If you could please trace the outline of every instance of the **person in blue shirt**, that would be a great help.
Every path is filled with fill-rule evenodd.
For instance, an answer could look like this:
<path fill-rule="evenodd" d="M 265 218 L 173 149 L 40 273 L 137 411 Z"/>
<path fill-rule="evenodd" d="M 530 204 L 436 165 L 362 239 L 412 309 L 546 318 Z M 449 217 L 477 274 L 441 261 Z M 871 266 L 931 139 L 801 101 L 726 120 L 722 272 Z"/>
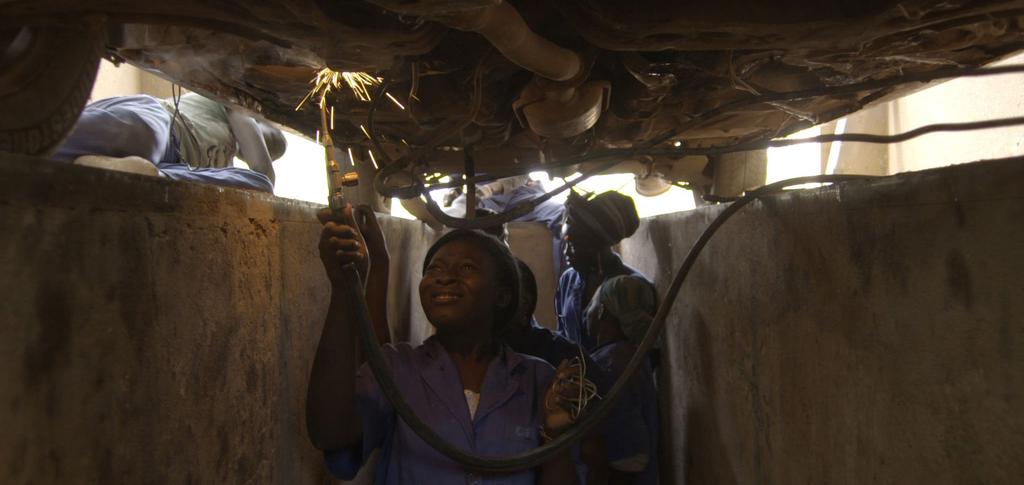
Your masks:
<path fill-rule="evenodd" d="M 518 267 L 520 272 L 520 286 L 521 298 L 520 314 L 515 323 L 508 326 L 503 339 L 513 350 L 542 359 L 552 365 L 558 365 L 561 361 L 576 358 L 582 358 L 586 365 L 586 377 L 597 386 L 599 394 L 604 395 L 615 381 L 609 380 L 607 375 L 599 365 L 594 364 L 589 355 L 579 345 L 540 325 L 534 317 L 538 290 L 535 276 L 526 263 L 517 258 Z"/>
<path fill-rule="evenodd" d="M 570 399 L 580 390 L 571 377 L 578 371 L 563 361 L 556 371 L 546 362 L 513 352 L 499 340 L 504 328 L 518 312 L 518 270 L 506 245 L 479 231 L 455 230 L 441 237 L 426 253 L 419 293 L 424 312 L 437 333 L 420 346 L 402 344 L 385 346 L 385 357 L 401 391 L 421 419 L 453 445 L 476 453 L 498 457 L 526 451 L 563 432 L 572 422 Z M 425 444 L 395 413 L 363 360 L 351 304 L 334 290 L 310 377 L 306 411 L 308 432 L 315 447 L 324 451 L 330 470 L 341 479 L 350 479 L 374 450 L 381 450 L 374 480 L 383 484 L 430 483 L 560 484 L 577 482 L 567 453 L 560 454 L 537 469 L 498 475 L 482 475 L 466 469 Z M 317 215 L 323 224 L 320 245 L 321 258 L 333 288 L 343 283 L 339 269 L 345 263 L 354 263 L 365 280 L 371 258 L 348 205 L 339 218 L 326 209 Z"/>
<path fill-rule="evenodd" d="M 520 272 L 520 313 L 516 320 L 517 324 L 509 325 L 503 340 L 516 351 L 537 357 L 555 365 L 563 360 L 575 358 L 580 359 L 584 365 L 586 378 L 593 383 L 599 396 L 605 395 L 614 383 L 613 377 L 604 367 L 596 362 L 577 344 L 540 325 L 534 317 L 537 299 L 537 287 L 535 275 L 525 263 L 517 258 Z M 590 433 L 582 439 L 577 449 L 573 449 L 573 457 L 580 483 L 603 483 L 609 470 L 604 455 L 602 434 Z"/>
<path fill-rule="evenodd" d="M 531 180 L 527 174 L 500 179 L 477 187 L 477 209 L 485 209 L 494 213 L 503 213 L 519 204 L 533 200 L 545 195 L 545 190 L 539 181 Z M 539 204 L 530 212 L 515 218 L 510 222 L 542 222 L 556 239 L 560 237 L 564 210 L 563 204 L 550 199 Z M 456 217 L 463 217 L 465 213 L 466 196 L 461 193 L 462 188 L 456 188 L 446 196 L 445 212 Z"/>
<path fill-rule="evenodd" d="M 533 200 L 545 195 L 545 191 L 539 181 L 530 180 L 525 175 L 501 180 L 503 190 L 479 199 L 479 206 L 501 214 L 522 203 Z M 560 203 L 551 200 L 547 200 L 539 204 L 530 212 L 513 220 L 512 222 L 540 222 L 546 226 L 554 238 L 558 238 L 560 235 L 564 212 L 564 206 Z M 514 180 L 514 185 L 505 182 Z"/>
<path fill-rule="evenodd" d="M 50 157 L 58 160 L 79 163 L 91 159 L 107 159 L 95 165 L 113 167 L 148 165 L 148 173 L 172 179 L 272 192 L 275 175 L 272 162 L 284 154 L 287 143 L 281 130 L 240 110 L 226 107 L 212 100 L 189 92 L 177 100 L 161 100 L 145 95 L 120 96 L 99 100 L 86 106 L 70 134 Z M 251 170 L 232 166 L 236 154 L 250 165 Z"/>
<path fill-rule="evenodd" d="M 657 451 L 658 447 L 658 401 L 652 367 L 646 358 L 640 369 L 633 375 L 619 400 L 602 425 L 604 456 L 587 463 L 597 475 L 606 477 L 609 484 L 655 485 L 658 481 Z M 637 277 L 621 275 L 605 280 L 584 312 L 590 335 L 596 339 L 597 346 L 591 354 L 593 361 L 604 368 L 611 379 L 618 379 L 633 356 L 651 324 L 656 308 L 656 297 L 653 289 L 649 283 Z"/>
<path fill-rule="evenodd" d="M 639 219 L 632 199 L 617 192 L 605 192 L 588 199 L 572 191 L 565 204 L 566 219 L 562 229 L 565 257 L 570 267 L 561 274 L 555 294 L 555 306 L 559 334 L 589 351 L 596 347 L 596 338 L 589 333 L 583 318 L 583 312 L 596 290 L 606 279 L 621 275 L 632 275 L 645 281 L 653 288 L 653 284 L 647 277 L 623 263 L 618 255 L 612 251 L 612 247 L 635 232 L 639 225 Z"/>

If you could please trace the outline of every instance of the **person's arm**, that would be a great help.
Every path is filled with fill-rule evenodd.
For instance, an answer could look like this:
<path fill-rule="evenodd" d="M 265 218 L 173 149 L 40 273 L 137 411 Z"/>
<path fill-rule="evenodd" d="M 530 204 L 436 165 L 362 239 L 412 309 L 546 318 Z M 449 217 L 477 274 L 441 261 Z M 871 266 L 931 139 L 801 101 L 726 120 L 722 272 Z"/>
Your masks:
<path fill-rule="evenodd" d="M 573 373 L 579 371 L 578 367 L 569 365 L 568 361 L 562 361 L 558 368 L 544 398 L 543 440 L 547 441 L 555 438 L 567 429 L 573 422 L 570 407 L 569 399 L 579 394 L 579 387 L 571 384 L 568 379 Z M 537 483 L 543 485 L 577 484 L 579 479 L 567 448 L 541 465 Z"/>
<path fill-rule="evenodd" d="M 239 147 L 240 156 L 249 166 L 252 170 L 264 174 L 270 179 L 271 183 L 275 183 L 275 175 L 270 154 L 258 124 L 253 118 L 239 111 L 227 109 L 228 122 Z"/>
<path fill-rule="evenodd" d="M 627 485 L 635 483 L 639 474 L 620 471 L 610 467 L 608 470 L 607 485 Z"/>
<path fill-rule="evenodd" d="M 359 227 L 366 244 L 370 259 L 369 271 L 366 280 L 366 292 L 365 297 L 377 339 L 380 344 L 390 343 L 391 339 L 387 314 L 387 303 L 390 263 L 389 255 L 383 233 L 375 214 L 370 207 L 364 205 L 357 208 Z"/>
<path fill-rule="evenodd" d="M 646 394 L 641 380 L 645 378 L 652 379 L 650 375 L 642 376 L 650 370 L 644 368 L 631 378 L 624 390 L 624 394 L 598 428 L 605 448 L 604 458 L 607 463 L 608 485 L 634 483 L 638 475 L 644 472 L 653 457 L 652 439 L 657 440 L 657 430 L 649 427 L 644 417 L 644 402 L 658 401 L 652 386 L 649 390 L 651 394 Z M 611 375 L 620 376 L 636 347 L 629 346 L 629 351 L 607 354 L 597 359 L 610 369 Z"/>
<path fill-rule="evenodd" d="M 311 441 L 319 450 L 335 450 L 358 445 L 362 434 L 361 424 L 355 398 L 356 372 L 363 359 L 356 322 L 351 307 L 356 303 L 343 298 L 341 270 L 342 264 L 355 263 L 361 275 L 365 277 L 367 270 L 367 260 L 364 243 L 357 230 L 350 206 L 346 206 L 341 217 L 336 217 L 326 208 L 317 215 L 323 225 L 319 246 L 320 256 L 332 285 L 330 304 L 310 375 L 306 405 L 307 430 Z"/>
<path fill-rule="evenodd" d="M 581 351 L 579 346 L 548 328 L 526 324 L 516 327 L 509 328 L 504 336 L 504 342 L 513 350 L 520 353 L 540 358 L 553 366 L 557 365 L 563 360 L 570 360 L 574 358 L 582 358 L 586 371 L 585 377 L 597 386 L 599 394 L 604 395 L 615 382 L 605 369 L 592 359 L 591 355 Z"/>

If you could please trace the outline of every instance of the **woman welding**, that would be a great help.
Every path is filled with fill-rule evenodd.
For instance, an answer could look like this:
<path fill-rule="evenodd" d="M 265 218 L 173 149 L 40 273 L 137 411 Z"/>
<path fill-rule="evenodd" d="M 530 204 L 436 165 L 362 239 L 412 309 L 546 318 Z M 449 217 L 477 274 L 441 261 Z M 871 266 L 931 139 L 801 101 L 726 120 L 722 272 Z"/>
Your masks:
<path fill-rule="evenodd" d="M 408 344 L 386 345 L 383 351 L 400 390 L 422 420 L 452 445 L 477 454 L 500 457 L 529 450 L 557 436 L 571 424 L 571 398 L 578 390 L 569 378 L 579 370 L 563 362 L 557 370 L 540 360 L 513 352 L 497 338 L 517 314 L 519 283 L 517 266 L 507 247 L 496 239 L 478 231 L 456 230 L 441 237 L 427 252 L 419 292 L 423 310 L 437 333 L 417 347 Z M 374 450 L 381 450 L 374 482 L 384 484 L 431 483 L 557 484 L 576 483 L 574 469 L 567 453 L 562 453 L 536 469 L 498 475 L 479 474 L 465 468 L 428 446 L 398 417 L 365 364 L 351 307 L 359 302 L 345 301 L 336 289 L 343 283 L 339 270 L 343 264 L 354 263 L 365 282 L 371 257 L 357 226 L 351 206 L 346 206 L 339 218 L 326 210 L 318 214 L 323 226 L 320 242 L 320 256 L 333 287 L 330 305 L 312 369 L 307 400 L 307 426 L 312 443 L 324 453 L 331 471 L 341 479 L 351 479 Z"/>

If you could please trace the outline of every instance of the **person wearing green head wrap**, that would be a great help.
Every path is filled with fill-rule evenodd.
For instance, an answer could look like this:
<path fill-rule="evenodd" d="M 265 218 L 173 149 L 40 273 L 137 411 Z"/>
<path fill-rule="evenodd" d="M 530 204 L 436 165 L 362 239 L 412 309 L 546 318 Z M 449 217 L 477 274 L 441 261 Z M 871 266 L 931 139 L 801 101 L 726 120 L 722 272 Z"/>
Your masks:
<path fill-rule="evenodd" d="M 585 311 L 584 316 L 590 334 L 594 336 L 599 346 L 622 339 L 638 347 L 655 315 L 657 303 L 654 288 L 645 280 L 636 277 L 623 275 L 610 278 L 601 285 Z"/>
<path fill-rule="evenodd" d="M 656 484 L 658 475 L 657 457 L 658 435 L 658 400 L 650 361 L 645 359 L 643 366 L 633 375 L 623 395 L 602 426 L 601 432 L 606 456 L 608 483 Z M 619 379 L 652 322 L 657 303 L 654 288 L 645 280 L 634 276 L 620 275 L 606 279 L 597 290 L 584 314 L 589 332 L 597 341 L 597 346 L 591 353 L 592 360 L 603 367 L 610 379 Z"/>

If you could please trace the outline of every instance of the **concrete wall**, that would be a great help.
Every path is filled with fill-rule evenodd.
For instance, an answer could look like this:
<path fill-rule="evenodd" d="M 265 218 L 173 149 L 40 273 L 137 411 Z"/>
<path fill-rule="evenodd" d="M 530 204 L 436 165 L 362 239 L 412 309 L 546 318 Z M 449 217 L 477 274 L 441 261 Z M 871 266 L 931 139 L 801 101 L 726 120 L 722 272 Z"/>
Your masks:
<path fill-rule="evenodd" d="M 673 312 L 666 340 L 663 394 L 666 483 L 1011 483 L 1024 474 L 1024 422 L 1020 391 L 1024 382 L 1024 289 L 1017 277 L 1024 272 L 1024 187 L 1024 165 L 1019 162 L 972 165 L 780 196 L 745 209 L 710 244 Z M 0 165 L 0 294 L 0 426 L 0 483 L 322 483 L 326 480 L 319 457 L 306 440 L 302 414 L 306 377 L 325 310 L 328 287 L 316 256 L 315 206 L 246 192 L 7 157 Z M 393 264 L 392 308 L 396 339 L 418 341 L 429 335 L 414 291 L 422 255 L 436 234 L 417 222 L 385 219 Z M 622 248 L 627 260 L 655 278 L 662 290 L 691 242 L 720 206 L 648 220 Z"/>
<path fill-rule="evenodd" d="M 1024 163 L 1018 161 L 970 164 L 862 183 L 790 193 L 747 207 L 725 225 L 702 254 L 671 313 L 665 338 L 662 386 L 667 464 L 664 483 L 709 484 L 869 483 L 1012 484 L 1024 477 L 1024 361 L 1024 287 L 1019 280 L 1024 271 Z M 624 259 L 655 278 L 662 293 L 693 242 L 722 206 L 649 219 L 623 247 Z"/>
<path fill-rule="evenodd" d="M 509 234 L 509 245 L 514 255 L 524 261 L 534 274 L 538 284 L 538 297 L 534 316 L 541 325 L 551 329 L 557 329 L 557 319 L 553 302 L 559 274 L 555 262 L 555 255 L 562 257 L 554 245 L 551 233 L 543 223 L 511 223 L 507 226 Z"/>
<path fill-rule="evenodd" d="M 891 133 L 901 133 L 932 123 L 979 121 L 988 119 L 1017 117 L 1024 114 L 1024 73 L 977 78 L 969 78 L 952 80 L 888 103 L 888 125 Z M 912 171 L 982 159 L 1024 155 L 1024 125 L 1003 128 L 968 132 L 933 134 L 899 144 L 889 145 L 889 173 Z M 1024 53 L 994 64 L 1024 64 Z"/>
<path fill-rule="evenodd" d="M 15 161 L 4 159 L 0 179 L 0 224 L 7 229 L 0 244 L 0 264 L 5 270 L 0 289 L 6 300 L 0 322 L 0 396 L 5 432 L 0 437 L 0 459 L 5 483 L 182 483 L 191 481 L 318 482 L 323 480 L 317 456 L 303 439 L 302 391 L 327 288 L 315 257 L 316 226 L 305 204 L 271 204 L 266 196 L 72 166 L 57 166 L 34 161 Z"/>
<path fill-rule="evenodd" d="M 329 287 L 317 257 L 318 224 L 312 215 L 317 206 L 246 192 L 4 156 L 0 163 L 0 291 L 4 299 L 0 312 L 0 483 L 325 483 L 322 461 L 305 437 L 303 406 L 307 375 L 326 308 Z M 384 222 L 388 238 L 410 250 L 391 252 L 396 281 L 409 281 L 433 235 L 419 223 L 388 218 Z M 406 294 L 412 283 L 395 287 L 393 321 L 412 322 L 395 330 L 401 339 L 422 339 L 426 326 L 416 302 Z"/>
<path fill-rule="evenodd" d="M 971 131 L 934 133 L 903 142 L 890 145 L 842 142 L 769 149 L 769 182 L 797 176 L 827 173 L 883 175 L 916 171 L 981 160 L 1024 155 L 1024 125 L 1003 128 Z M 940 82 L 920 91 L 848 115 L 842 123 L 837 120 L 818 126 L 822 134 L 836 133 L 838 124 L 840 132 L 887 135 L 904 133 L 929 124 L 977 121 L 1024 116 L 1024 73 L 994 76 L 956 79 Z M 1024 64 L 1024 54 L 1017 54 L 992 65 Z"/>
<path fill-rule="evenodd" d="M 160 98 L 168 98 L 172 96 L 172 84 L 168 81 L 130 65 L 126 64 L 116 66 L 108 61 L 102 60 L 90 98 L 90 102 L 115 96 L 135 94 L 146 94 Z"/>
<path fill-rule="evenodd" d="M 305 438 L 303 407 L 307 375 L 325 313 L 329 288 L 317 255 L 318 225 L 313 214 L 321 206 L 244 191 L 185 183 L 3 155 L 0 159 L 0 227 L 8 229 L 0 234 L 0 292 L 5 299 L 0 312 L 0 394 L 0 483 L 180 483 L 189 481 L 239 483 L 320 483 L 326 480 L 320 458 Z M 439 234 L 422 223 L 380 215 L 391 254 L 389 316 L 395 341 L 421 342 L 433 332 L 422 311 L 417 294 L 422 258 Z M 541 223 L 521 223 L 510 228 L 515 245 L 540 277 L 546 303 L 552 300 L 551 236 Z M 553 324 L 552 305 L 541 305 L 545 323 Z"/>

